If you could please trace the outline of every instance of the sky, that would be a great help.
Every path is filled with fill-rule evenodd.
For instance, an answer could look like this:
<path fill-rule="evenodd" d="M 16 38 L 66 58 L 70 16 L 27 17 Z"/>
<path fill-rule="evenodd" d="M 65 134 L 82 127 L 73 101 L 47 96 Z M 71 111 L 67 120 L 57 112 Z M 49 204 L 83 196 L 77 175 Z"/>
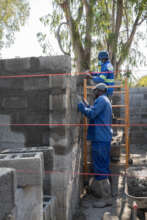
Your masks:
<path fill-rule="evenodd" d="M 40 17 L 45 15 L 52 11 L 52 7 L 51 0 L 29 0 L 30 8 L 31 8 L 30 13 L 30 15 L 24 27 L 22 27 L 20 31 L 15 34 L 15 42 L 10 48 L 4 49 L 2 51 L 2 58 L 6 58 L 23 57 L 27 57 L 38 56 L 36 57 L 43 55 L 42 53 L 42 49 L 39 44 L 37 40 L 36 34 L 39 32 L 43 31 L 48 29 L 44 27 L 39 20 Z M 57 41 L 54 37 L 54 36 L 50 34 L 50 38 L 53 45 L 53 49 L 55 47 L 56 52 L 61 54 L 60 50 L 59 49 Z M 48 32 L 49 34 L 49 29 Z"/>
<path fill-rule="evenodd" d="M 5 59 L 9 58 L 22 57 L 30 57 L 37 56 L 35 57 L 43 56 L 42 49 L 39 44 L 36 35 L 39 32 L 43 32 L 44 30 L 49 33 L 51 45 L 53 50 L 55 50 L 55 54 L 62 54 L 59 48 L 57 41 L 53 35 L 43 25 L 39 20 L 40 17 L 52 12 L 52 5 L 51 0 L 29 0 L 30 8 L 31 8 L 30 13 L 30 15 L 24 27 L 22 27 L 20 31 L 15 34 L 15 43 L 9 48 L 4 48 L 1 52 L 1 57 Z M 144 75 L 147 75 L 147 63 L 146 66 L 138 68 L 134 68 L 134 72 L 136 77 L 139 78 Z M 140 47 L 147 59 L 147 48 L 145 48 L 145 44 L 141 42 Z"/>

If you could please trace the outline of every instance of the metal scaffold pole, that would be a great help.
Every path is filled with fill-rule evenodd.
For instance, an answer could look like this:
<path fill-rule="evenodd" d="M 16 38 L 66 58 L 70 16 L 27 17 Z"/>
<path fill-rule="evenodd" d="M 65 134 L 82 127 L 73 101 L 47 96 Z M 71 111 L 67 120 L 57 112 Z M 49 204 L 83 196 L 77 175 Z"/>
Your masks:
<path fill-rule="evenodd" d="M 112 105 L 112 108 L 124 108 L 125 110 L 125 117 L 120 119 L 126 123 L 120 124 L 112 124 L 112 127 L 124 127 L 125 137 L 125 150 L 126 154 L 125 163 L 127 169 L 129 165 L 129 162 L 130 157 L 129 134 L 130 121 L 129 116 L 129 92 L 128 81 L 129 80 L 125 79 L 125 85 L 123 85 L 107 86 L 115 89 L 118 88 L 124 88 L 124 91 L 116 91 L 113 93 L 120 94 L 124 94 L 124 104 L 118 105 Z M 83 151 L 84 155 L 84 172 L 88 172 L 87 154 L 88 150 L 87 149 L 87 138 L 86 140 L 87 134 L 87 119 L 88 118 L 84 117 L 84 147 Z M 88 100 L 87 99 L 87 89 L 91 89 L 94 87 L 92 86 L 87 86 L 87 79 L 84 79 L 84 99 Z"/>
<path fill-rule="evenodd" d="M 126 168 L 128 168 L 129 164 L 130 151 L 129 142 L 129 125 L 130 127 L 129 122 L 129 93 L 128 82 L 126 78 L 125 83 L 125 92 L 126 90 L 125 95 L 125 107 L 126 105 L 125 110 L 125 126 L 126 124 L 125 129 L 125 138 L 126 154 Z"/>
<path fill-rule="evenodd" d="M 84 147 L 83 151 L 84 157 L 84 172 L 88 172 L 87 156 L 87 119 L 88 118 L 84 117 L 84 130 L 83 128 L 84 134 Z M 87 100 L 87 79 L 84 79 L 84 99 Z"/>

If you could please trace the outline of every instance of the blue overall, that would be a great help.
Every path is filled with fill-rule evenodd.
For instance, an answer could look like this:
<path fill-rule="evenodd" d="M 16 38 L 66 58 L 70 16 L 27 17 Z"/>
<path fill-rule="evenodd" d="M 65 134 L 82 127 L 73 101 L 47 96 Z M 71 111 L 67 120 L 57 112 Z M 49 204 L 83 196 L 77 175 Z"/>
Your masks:
<path fill-rule="evenodd" d="M 109 166 L 110 160 L 110 145 L 112 137 L 112 130 L 111 126 L 112 122 L 112 107 L 110 102 L 107 96 L 105 95 L 100 95 L 95 101 L 93 106 L 87 106 L 82 102 L 81 101 L 78 105 L 79 112 L 80 111 L 89 119 L 89 124 L 91 124 L 88 128 L 87 139 L 91 141 L 92 145 L 92 157 L 93 163 L 94 173 L 101 174 L 110 174 Z M 94 177 L 98 180 L 104 179 L 108 177 L 108 176 L 101 175 L 97 175 Z"/>
<path fill-rule="evenodd" d="M 92 72 L 92 76 L 93 76 L 92 80 L 96 83 L 104 83 L 109 86 L 113 86 L 114 84 L 114 76 L 113 67 L 109 60 L 107 61 L 106 62 L 101 64 L 101 73 Z M 107 93 L 108 96 L 112 96 L 113 94 L 114 88 L 108 88 Z"/>

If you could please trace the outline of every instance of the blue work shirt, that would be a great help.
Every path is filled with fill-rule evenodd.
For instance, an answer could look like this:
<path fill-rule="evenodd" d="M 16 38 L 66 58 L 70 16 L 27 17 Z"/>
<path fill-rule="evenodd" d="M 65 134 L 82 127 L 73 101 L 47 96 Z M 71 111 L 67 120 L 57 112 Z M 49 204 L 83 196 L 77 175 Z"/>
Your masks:
<path fill-rule="evenodd" d="M 101 64 L 101 73 L 98 73 L 92 72 L 92 76 L 93 76 L 92 80 L 96 83 L 104 83 L 109 86 L 113 86 L 114 84 L 114 76 L 113 67 L 109 60 L 107 61 L 106 62 Z M 108 96 L 112 96 L 113 94 L 114 88 L 108 88 L 107 93 Z"/>
<path fill-rule="evenodd" d="M 81 101 L 78 105 L 79 111 L 81 111 L 89 120 L 90 118 L 89 124 L 91 124 L 92 125 L 88 127 L 87 139 L 93 142 L 93 141 L 110 142 L 112 139 L 112 130 L 111 126 L 112 122 L 112 107 L 110 102 L 107 96 L 105 95 L 100 95 L 95 101 L 93 106 L 87 106 L 82 102 Z"/>

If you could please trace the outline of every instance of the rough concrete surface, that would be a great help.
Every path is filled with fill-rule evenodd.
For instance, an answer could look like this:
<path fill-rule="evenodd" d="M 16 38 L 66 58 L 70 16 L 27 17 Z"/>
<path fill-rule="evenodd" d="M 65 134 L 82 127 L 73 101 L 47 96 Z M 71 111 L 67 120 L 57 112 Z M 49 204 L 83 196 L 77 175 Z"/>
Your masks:
<path fill-rule="evenodd" d="M 128 176 L 127 181 L 128 189 L 128 193 L 133 196 L 138 197 L 147 197 L 147 167 L 142 167 L 142 166 L 140 167 L 133 167 L 128 169 L 127 172 Z"/>
<path fill-rule="evenodd" d="M 15 207 L 15 201 L 16 183 L 16 176 L 15 171 L 14 169 L 4 168 L 0 168 L 0 220 L 3 220 L 7 215 L 11 214 L 13 210 Z"/>
<path fill-rule="evenodd" d="M 16 192 L 16 197 L 17 215 L 17 219 L 15 220 L 43 220 L 43 200 L 42 189 L 40 185 L 36 186 L 27 186 L 22 188 L 18 188 Z"/>
<path fill-rule="evenodd" d="M 14 154 L 31 153 L 42 152 L 44 157 L 44 164 L 45 174 L 43 182 L 43 186 L 44 194 L 47 195 L 51 195 L 51 190 L 52 186 L 51 185 L 51 174 L 50 172 L 53 168 L 54 170 L 54 148 L 50 146 L 51 147 L 43 146 L 41 147 L 25 148 L 21 148 L 7 149 L 2 151 L 1 154 Z"/>
<path fill-rule="evenodd" d="M 44 170 L 43 153 L 39 152 L 41 153 L 31 153 L 13 154 L 1 154 L 0 157 L 0 167 L 5 167 L 12 168 L 16 169 L 17 180 L 17 184 L 18 186 L 33 185 L 42 185 L 43 182 Z"/>

